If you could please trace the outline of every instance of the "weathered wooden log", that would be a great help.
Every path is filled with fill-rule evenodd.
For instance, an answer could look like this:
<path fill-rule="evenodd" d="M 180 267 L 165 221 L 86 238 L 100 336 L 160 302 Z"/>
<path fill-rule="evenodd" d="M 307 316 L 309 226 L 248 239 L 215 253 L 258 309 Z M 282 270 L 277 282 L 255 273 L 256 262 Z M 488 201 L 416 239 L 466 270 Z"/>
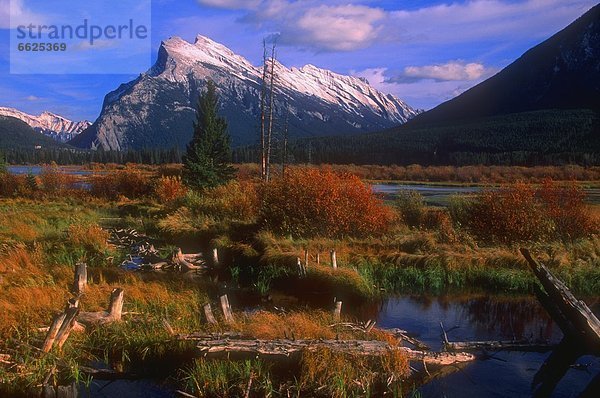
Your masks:
<path fill-rule="evenodd" d="M 451 351 L 468 351 L 491 350 L 520 351 L 523 352 L 547 352 L 553 350 L 557 345 L 543 342 L 533 342 L 526 340 L 511 340 L 509 341 L 484 341 L 462 342 L 448 342 L 444 344 L 444 349 Z"/>
<path fill-rule="evenodd" d="M 215 325 L 218 323 L 215 318 L 212 311 L 211 305 L 212 304 L 208 303 L 203 306 L 206 322 L 210 324 Z"/>
<path fill-rule="evenodd" d="M 122 317 L 122 311 L 124 300 L 124 292 L 122 288 L 117 288 L 112 291 L 110 298 L 110 303 L 108 308 L 106 311 L 92 312 L 81 312 L 76 320 L 85 326 L 100 325 L 108 323 L 121 321 Z"/>
<path fill-rule="evenodd" d="M 330 253 L 331 264 L 333 269 L 337 269 L 337 261 L 336 252 L 335 250 L 331 250 Z"/>
<path fill-rule="evenodd" d="M 341 319 L 342 301 L 336 301 L 335 306 L 333 313 L 334 320 L 338 321 Z"/>
<path fill-rule="evenodd" d="M 577 299 L 570 291 L 567 286 L 550 272 L 547 267 L 533 259 L 531 255 L 527 249 L 521 249 L 521 252 L 529 264 L 533 272 L 545 290 L 547 297 L 541 296 L 541 301 L 567 337 L 574 342 L 583 346 L 586 352 L 593 354 L 600 355 L 600 321 L 583 301 Z"/>
<path fill-rule="evenodd" d="M 57 388 L 57 392 L 56 397 L 59 398 L 77 398 L 78 394 L 78 390 L 77 385 L 74 381 L 71 385 L 65 386 L 58 386 Z"/>
<path fill-rule="evenodd" d="M 400 329 L 395 328 L 393 329 L 386 329 L 385 331 L 392 333 L 396 338 L 409 343 L 415 347 L 422 350 L 430 350 L 430 347 L 426 344 L 415 338 L 408 335 L 408 332 Z"/>
<path fill-rule="evenodd" d="M 172 261 L 175 265 L 180 267 L 184 271 L 194 271 L 205 270 L 207 269 L 206 265 L 202 264 L 203 265 L 194 264 L 185 259 L 186 258 L 179 247 L 174 253 L 172 257 Z"/>
<path fill-rule="evenodd" d="M 313 351 L 321 349 L 327 349 L 337 352 L 366 356 L 380 356 L 392 351 L 400 351 L 406 354 L 410 360 L 423 361 L 428 364 L 442 366 L 471 361 L 475 359 L 474 355 L 467 353 L 451 353 L 443 352 L 439 353 L 415 350 L 399 346 L 392 346 L 386 342 L 373 340 L 369 341 L 359 340 L 344 341 L 340 340 L 290 340 L 286 339 L 270 340 L 243 340 L 224 339 L 220 340 L 209 340 L 199 341 L 197 346 L 202 354 L 208 356 L 216 356 L 233 353 L 267 357 L 288 357 L 306 351 Z"/>
<path fill-rule="evenodd" d="M 44 342 L 41 348 L 43 352 L 49 352 L 54 344 L 58 333 L 61 327 L 64 322 L 66 317 L 66 313 L 64 311 L 63 313 L 56 315 L 45 338 Z"/>
<path fill-rule="evenodd" d="M 220 297 L 220 302 L 225 321 L 228 323 L 233 323 L 234 319 L 229 301 L 227 295 L 224 295 Z"/>
<path fill-rule="evenodd" d="M 86 263 L 78 263 L 75 267 L 75 271 L 74 282 L 72 290 L 73 293 L 78 296 L 84 293 L 84 292 L 87 287 L 87 267 Z"/>
<path fill-rule="evenodd" d="M 55 344 L 60 350 L 68 338 L 75 324 L 76 318 L 79 312 L 79 308 L 73 307 L 66 309 L 65 313 L 65 317 L 56 336 Z"/>

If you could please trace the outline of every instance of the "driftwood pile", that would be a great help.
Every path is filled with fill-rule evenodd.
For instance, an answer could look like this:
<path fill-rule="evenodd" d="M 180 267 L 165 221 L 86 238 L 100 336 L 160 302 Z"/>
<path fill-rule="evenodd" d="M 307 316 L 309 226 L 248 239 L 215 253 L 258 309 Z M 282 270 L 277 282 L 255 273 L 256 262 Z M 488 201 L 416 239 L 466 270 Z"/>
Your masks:
<path fill-rule="evenodd" d="M 42 347 L 42 351 L 47 353 L 55 346 L 60 350 L 66 341 L 72 331 L 79 331 L 83 330 L 87 327 L 106 324 L 120 321 L 122 317 L 122 311 L 124 299 L 124 291 L 120 288 L 116 288 L 111 292 L 109 305 L 106 311 L 94 312 L 84 312 L 80 311 L 80 301 L 84 294 L 87 287 L 87 265 L 84 263 L 78 263 L 75 268 L 75 273 L 72 291 L 75 296 L 68 300 L 65 310 L 61 313 L 56 315 L 47 333 Z"/>
<path fill-rule="evenodd" d="M 187 272 L 192 271 L 205 271 L 209 268 L 202 253 L 188 254 L 184 254 L 180 248 L 175 249 L 170 257 L 162 257 L 159 251 L 155 247 L 150 238 L 141 234 L 134 229 L 111 229 L 110 234 L 109 243 L 120 248 L 127 249 L 130 253 L 125 261 L 122 262 L 121 267 L 128 270 L 170 270 Z M 214 248 L 213 255 L 213 264 L 218 264 L 218 254 Z"/>

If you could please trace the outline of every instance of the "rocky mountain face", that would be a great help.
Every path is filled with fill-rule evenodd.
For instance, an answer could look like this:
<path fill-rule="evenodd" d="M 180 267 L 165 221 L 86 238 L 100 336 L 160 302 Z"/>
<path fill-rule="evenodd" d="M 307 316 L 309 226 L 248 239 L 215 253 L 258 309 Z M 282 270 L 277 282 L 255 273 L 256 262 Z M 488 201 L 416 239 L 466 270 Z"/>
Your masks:
<path fill-rule="evenodd" d="M 220 113 L 228 119 L 230 136 L 234 145 L 258 142 L 262 66 L 257 67 L 222 45 L 199 35 L 193 44 L 175 36 L 161 43 L 156 64 L 134 81 L 124 84 L 106 96 L 100 116 L 90 128 L 70 142 L 78 147 L 114 150 L 184 147 L 191 138 L 196 102 L 208 79 L 215 82 L 220 100 Z M 394 96 L 377 91 L 364 79 L 342 75 L 310 65 L 299 68 L 288 68 L 277 62 L 275 68 L 275 116 L 274 135 L 280 134 L 286 126 L 290 137 L 305 137 L 377 131 L 404 123 L 419 113 Z"/>
<path fill-rule="evenodd" d="M 549 109 L 591 109 L 600 112 L 600 5 L 597 5 L 564 29 L 540 44 L 529 50 L 518 59 L 499 73 L 455 98 L 421 115 L 403 127 L 471 120 L 478 118 Z"/>
<path fill-rule="evenodd" d="M 61 116 L 46 111 L 38 116 L 31 115 L 13 108 L 0 107 L 0 116 L 4 116 L 16 118 L 24 122 L 36 131 L 63 143 L 72 139 L 86 129 L 92 124 L 88 121 L 72 121 Z"/>

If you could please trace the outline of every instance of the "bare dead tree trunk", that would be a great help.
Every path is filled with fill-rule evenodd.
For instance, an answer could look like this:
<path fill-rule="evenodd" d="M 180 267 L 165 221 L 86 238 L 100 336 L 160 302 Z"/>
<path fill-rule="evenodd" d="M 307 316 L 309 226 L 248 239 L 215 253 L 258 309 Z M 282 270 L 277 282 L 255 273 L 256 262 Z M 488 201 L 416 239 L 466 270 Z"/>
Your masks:
<path fill-rule="evenodd" d="M 267 74 L 268 70 L 266 41 L 263 39 L 263 70 L 261 84 L 261 101 L 260 124 L 260 166 L 261 180 L 266 180 L 266 150 L 265 143 L 266 145 L 265 134 L 265 113 L 267 89 Z"/>
<path fill-rule="evenodd" d="M 284 130 L 283 144 L 282 165 L 282 177 L 285 177 L 286 168 L 287 164 L 288 150 L 288 140 L 289 118 L 289 106 L 287 109 L 285 125 Z"/>
<path fill-rule="evenodd" d="M 270 176 L 270 168 L 272 145 L 273 122 L 274 106 L 274 92 L 275 70 L 275 55 L 276 43 L 273 43 L 271 50 L 270 65 L 270 70 L 269 97 L 269 103 L 268 128 L 266 141 L 266 170 L 265 181 L 269 182 Z"/>

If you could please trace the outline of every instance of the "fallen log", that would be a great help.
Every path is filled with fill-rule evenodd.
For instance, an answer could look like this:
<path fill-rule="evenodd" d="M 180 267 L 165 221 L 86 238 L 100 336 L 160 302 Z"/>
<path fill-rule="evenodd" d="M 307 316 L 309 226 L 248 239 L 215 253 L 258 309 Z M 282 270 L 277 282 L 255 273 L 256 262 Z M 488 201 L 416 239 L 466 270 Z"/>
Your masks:
<path fill-rule="evenodd" d="M 566 285 L 552 274 L 547 267 L 534 260 L 527 249 L 521 249 L 521 252 L 529 264 L 533 272 L 543 287 L 545 292 L 538 291 L 538 296 L 541 302 L 562 330 L 566 338 L 570 339 L 585 348 L 585 351 L 591 354 L 600 355 L 600 321 L 583 301 L 577 299 L 571 292 Z"/>
<path fill-rule="evenodd" d="M 408 332 L 405 331 L 400 329 L 387 329 L 385 330 L 391 333 L 397 338 L 403 341 L 405 341 L 409 343 L 415 347 L 422 350 L 430 350 L 430 347 L 426 344 L 415 338 L 408 335 Z"/>
<path fill-rule="evenodd" d="M 86 326 L 98 325 L 120 321 L 122 317 L 122 311 L 124 299 L 124 291 L 120 287 L 112 291 L 110 298 L 110 303 L 108 308 L 106 311 L 92 312 L 81 312 L 77 318 L 77 322 Z"/>
<path fill-rule="evenodd" d="M 187 260 L 186 259 L 180 248 L 178 248 L 174 253 L 172 257 L 172 262 L 184 271 L 192 271 L 205 270 L 209 268 L 203 263 L 201 264 L 195 264 Z"/>
<path fill-rule="evenodd" d="M 474 355 L 467 353 L 459 352 L 455 353 L 422 351 L 399 346 L 392 346 L 386 342 L 374 340 L 351 340 L 347 341 L 337 340 L 291 340 L 287 339 L 263 340 L 219 339 L 221 340 L 206 340 L 198 341 L 197 347 L 204 356 L 214 356 L 227 355 L 232 353 L 266 357 L 289 357 L 305 351 L 313 351 L 321 349 L 328 349 L 336 352 L 367 356 L 380 356 L 392 351 L 400 351 L 405 353 L 410 360 L 422 362 L 432 365 L 442 366 L 471 361 L 475 359 Z"/>
<path fill-rule="evenodd" d="M 484 341 L 462 342 L 448 342 L 444 343 L 444 348 L 449 351 L 468 351 L 491 350 L 519 351 L 524 352 L 547 352 L 553 350 L 556 346 L 555 344 L 551 344 L 544 342 L 533 342 L 526 340 L 511 340 L 509 341 Z"/>

